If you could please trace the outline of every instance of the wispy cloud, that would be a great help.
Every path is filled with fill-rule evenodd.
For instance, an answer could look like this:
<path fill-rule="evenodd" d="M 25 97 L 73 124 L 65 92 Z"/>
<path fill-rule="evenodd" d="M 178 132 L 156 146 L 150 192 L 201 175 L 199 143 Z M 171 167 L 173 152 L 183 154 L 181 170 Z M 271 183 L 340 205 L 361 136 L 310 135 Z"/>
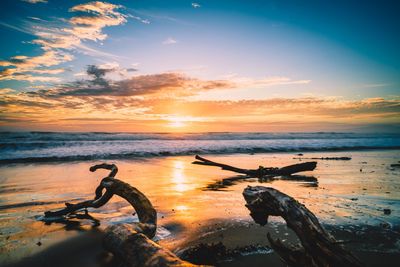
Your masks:
<path fill-rule="evenodd" d="M 103 27 L 114 26 L 126 23 L 127 16 L 115 10 L 122 6 L 97 1 L 77 5 L 72 7 L 69 11 L 79 13 L 67 21 L 67 25 L 62 26 L 48 25 L 50 23 L 44 23 L 40 20 L 35 23 L 32 27 L 32 33 L 39 38 L 32 41 L 32 43 L 39 45 L 44 51 L 42 55 L 30 57 L 24 56 L 15 56 L 6 61 L 0 61 L 0 66 L 5 67 L 0 73 L 0 80 L 23 80 L 32 82 L 39 81 L 55 81 L 59 78 L 44 76 L 37 76 L 37 74 L 57 74 L 61 73 L 60 69 L 47 69 L 50 67 L 56 66 L 72 60 L 73 58 L 69 51 L 74 50 L 81 50 L 88 54 L 104 56 L 112 56 L 112 55 L 93 49 L 82 43 L 84 41 L 102 41 L 108 37 L 103 31 Z M 3 23 L 1 25 L 21 31 L 26 31 L 25 29 L 16 27 Z"/>
<path fill-rule="evenodd" d="M 375 88 L 386 87 L 392 85 L 391 83 L 371 83 L 367 84 L 364 84 L 356 88 Z"/>
<path fill-rule="evenodd" d="M 255 88 L 262 87 L 267 87 L 277 85 L 281 85 L 302 84 L 307 84 L 311 83 L 311 80 L 294 80 L 290 78 L 281 76 L 265 77 L 266 78 L 257 79 L 246 77 L 240 77 L 234 76 L 230 78 L 232 79 L 231 80 L 238 84 L 238 87 L 251 87 Z"/>
<path fill-rule="evenodd" d="M 145 19 L 139 16 L 131 15 L 133 14 L 131 14 L 126 15 L 130 18 L 132 18 L 144 24 L 150 24 L 151 22 L 147 19 Z"/>
<path fill-rule="evenodd" d="M 31 30 L 27 29 L 24 27 L 17 26 L 13 25 L 0 21 L 0 26 L 16 31 L 24 33 L 31 35 L 35 35 L 34 34 Z"/>
<path fill-rule="evenodd" d="M 172 45 L 178 43 L 178 41 L 171 37 L 169 37 L 163 41 L 162 44 L 167 45 Z"/>
<path fill-rule="evenodd" d="M 22 0 L 23 2 L 27 2 L 32 4 L 41 3 L 46 3 L 49 1 L 45 0 Z"/>
<path fill-rule="evenodd" d="M 192 1 L 191 6 L 194 8 L 200 8 L 201 6 L 199 3 L 193 2 Z"/>

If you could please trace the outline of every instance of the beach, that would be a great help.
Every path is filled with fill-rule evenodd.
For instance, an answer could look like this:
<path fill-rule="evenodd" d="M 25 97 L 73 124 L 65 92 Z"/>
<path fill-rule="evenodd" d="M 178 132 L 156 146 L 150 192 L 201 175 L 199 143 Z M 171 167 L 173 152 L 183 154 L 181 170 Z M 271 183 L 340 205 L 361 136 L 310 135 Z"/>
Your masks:
<path fill-rule="evenodd" d="M 194 155 L 156 157 L 132 159 L 121 159 L 19 164 L 4 164 L 0 167 L 1 177 L 0 198 L 1 266 L 51 266 L 55 264 L 59 266 L 112 266 L 112 257 L 101 248 L 101 230 L 109 225 L 137 221 L 132 208 L 125 200 L 114 196 L 110 202 L 98 209 L 89 209 L 90 219 L 73 218 L 67 221 L 43 221 L 44 211 L 62 208 L 65 202 L 75 202 L 93 198 L 95 188 L 108 171 L 89 172 L 89 167 L 100 162 L 113 162 L 120 168 L 116 177 L 136 187 L 148 196 L 158 212 L 158 228 L 155 241 L 179 255 L 186 248 L 199 243 L 223 243 L 228 249 L 256 244 L 261 246 L 232 259 L 226 259 L 220 262 L 221 266 L 244 266 L 250 263 L 255 267 L 269 263 L 273 266 L 285 266 L 274 252 L 268 248 L 267 231 L 285 242 L 298 242 L 281 218 L 272 217 L 266 227 L 259 226 L 252 221 L 242 196 L 243 189 L 249 185 L 260 185 L 273 187 L 293 197 L 314 213 L 327 230 L 340 240 L 367 266 L 395 266 L 400 257 L 400 193 L 399 168 L 390 166 L 398 163 L 400 150 L 382 150 L 303 152 L 301 157 L 295 152 L 264 153 L 210 154 L 204 157 L 220 162 L 244 168 L 256 168 L 260 165 L 278 167 L 311 160 L 301 158 L 351 157 L 351 160 L 317 160 L 317 168 L 313 171 L 300 174 L 315 177 L 318 182 L 277 180 L 263 183 L 254 178 L 219 187 L 221 180 L 233 177 L 238 174 L 213 167 L 193 165 Z"/>
<path fill-rule="evenodd" d="M 283 1 L 279 0 L 257 1 L 200 1 L 6 0 L 1 2 L 0 29 L 3 39 L 0 55 L 0 267 L 154 267 L 194 266 L 253 267 L 265 266 L 284 267 L 398 267 L 400 263 L 400 1 Z"/>

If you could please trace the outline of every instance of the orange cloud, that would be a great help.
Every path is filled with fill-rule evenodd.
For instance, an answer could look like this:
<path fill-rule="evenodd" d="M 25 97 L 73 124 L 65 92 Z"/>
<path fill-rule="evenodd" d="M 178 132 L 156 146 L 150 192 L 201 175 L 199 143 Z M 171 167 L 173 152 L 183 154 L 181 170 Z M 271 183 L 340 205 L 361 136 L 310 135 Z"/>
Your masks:
<path fill-rule="evenodd" d="M 267 130 L 274 125 L 272 129 L 277 130 L 279 126 L 296 128 L 300 125 L 317 129 L 317 125 L 324 125 L 333 131 L 336 125 L 379 124 L 397 124 L 400 120 L 400 99 L 369 98 L 360 100 L 350 100 L 334 97 L 273 98 L 257 100 L 220 101 L 188 100 L 187 96 L 208 90 L 221 88 L 225 90 L 236 86 L 234 82 L 223 80 L 203 80 L 176 73 L 165 73 L 149 75 L 138 75 L 125 80 L 113 81 L 104 78 L 107 72 L 112 71 L 113 65 L 105 65 L 103 69 L 97 66 L 89 67 L 88 74 L 92 76 L 93 80 L 72 82 L 56 88 L 19 93 L 5 89 L 0 95 L 0 119 L 2 126 L 22 125 L 29 127 L 28 119 L 33 123 L 44 127 L 50 123 L 54 126 L 58 124 L 61 130 L 67 124 L 81 125 L 86 130 L 97 125 L 116 127 L 127 126 L 126 130 L 136 131 L 144 129 L 166 131 L 171 123 L 171 117 L 176 121 L 184 121 L 182 130 L 205 131 L 234 130 L 248 131 Z"/>
<path fill-rule="evenodd" d="M 266 130 L 273 125 L 275 130 L 281 125 L 303 125 L 309 127 L 317 125 L 354 125 L 362 123 L 367 124 L 392 124 L 400 122 L 400 99 L 369 98 L 360 100 L 348 100 L 337 97 L 273 98 L 253 100 L 196 100 L 193 96 L 212 90 L 226 90 L 229 97 L 229 90 L 248 85 L 252 91 L 252 84 L 270 86 L 290 82 L 298 82 L 287 78 L 245 79 L 230 78 L 219 80 L 207 80 L 191 77 L 182 73 L 162 73 L 143 75 L 136 75 L 126 79 L 116 80 L 107 79 L 106 74 L 122 71 L 118 64 L 112 62 L 97 66 L 89 65 L 85 74 L 92 79 L 75 81 L 58 85 L 52 88 L 35 88 L 35 90 L 19 93 L 6 88 L 0 91 L 0 124 L 4 126 L 21 125 L 25 127 L 33 127 L 59 124 L 60 129 L 74 123 L 87 129 L 96 125 L 110 126 L 126 125 L 127 130 L 135 131 L 140 123 L 140 129 L 167 131 L 163 126 L 171 125 L 171 121 L 178 122 L 181 130 L 204 131 L 233 130 L 249 131 Z M 31 59 L 22 57 L 17 59 L 22 61 Z"/>

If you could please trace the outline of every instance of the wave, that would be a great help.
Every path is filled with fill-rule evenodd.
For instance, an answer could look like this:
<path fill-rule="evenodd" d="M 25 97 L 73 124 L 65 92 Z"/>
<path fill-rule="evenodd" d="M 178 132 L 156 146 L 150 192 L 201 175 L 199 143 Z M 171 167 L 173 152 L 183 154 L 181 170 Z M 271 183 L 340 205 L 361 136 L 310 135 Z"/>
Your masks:
<path fill-rule="evenodd" d="M 21 163 L 32 163 L 61 162 L 80 161 L 103 160 L 117 160 L 141 158 L 171 156 L 177 156 L 201 154 L 245 154 L 268 153 L 291 152 L 331 152 L 373 150 L 379 150 L 400 149 L 400 146 L 344 146 L 340 147 L 334 146 L 331 147 L 303 147 L 281 148 L 244 147 L 236 148 L 228 148 L 219 150 L 213 149 L 200 149 L 177 151 L 165 151 L 153 152 L 139 151 L 127 153 L 105 153 L 85 155 L 76 155 L 58 156 L 54 155 L 50 156 L 26 157 L 12 158 L 6 158 L 0 159 L 0 164 Z"/>
<path fill-rule="evenodd" d="M 198 133 L 116 133 L 98 132 L 74 133 L 52 132 L 0 132 L 1 145 L 12 143 L 21 142 L 34 142 L 38 144 L 50 142 L 104 141 L 115 141 L 144 140 L 267 140 L 286 139 L 290 140 L 295 139 L 312 139 L 316 138 L 321 139 L 339 139 L 344 138 L 348 139 L 373 138 L 377 137 L 377 134 L 371 133 L 353 133 L 331 132 L 314 132 L 300 133 L 296 132 L 280 133 L 268 133 L 260 132 L 242 133 L 220 132 Z M 379 134 L 379 138 L 397 138 L 396 134 L 387 133 L 385 134 Z"/>
<path fill-rule="evenodd" d="M 188 133 L 181 134 L 169 133 L 69 133 L 47 132 L 0 132 L 0 164 L 31 162 L 52 162 L 105 159 L 124 159 L 150 157 L 182 155 L 207 154 L 261 153 L 285 152 L 320 151 L 343 151 L 373 149 L 400 149 L 400 136 L 393 134 L 370 134 L 325 132 L 305 133 Z"/>

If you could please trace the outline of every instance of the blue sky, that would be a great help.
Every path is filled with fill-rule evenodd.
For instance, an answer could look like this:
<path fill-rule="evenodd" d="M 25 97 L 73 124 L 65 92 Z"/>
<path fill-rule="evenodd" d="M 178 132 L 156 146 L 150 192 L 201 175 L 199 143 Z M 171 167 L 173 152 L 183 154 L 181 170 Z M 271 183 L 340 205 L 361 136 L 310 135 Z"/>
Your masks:
<path fill-rule="evenodd" d="M 3 41 L 0 53 L 1 66 L 0 87 L 12 97 L 27 97 L 26 93 L 39 90 L 56 90 L 81 80 L 90 80 L 91 76 L 86 72 L 87 65 L 95 65 L 106 70 L 104 79 L 115 82 L 144 76 L 148 80 L 164 73 L 175 73 L 197 81 L 221 81 L 232 84 L 213 88 L 196 88 L 196 94 L 185 95 L 187 101 L 226 101 L 288 99 L 311 97 L 325 100 L 333 98 L 343 101 L 366 101 L 371 98 L 398 101 L 400 80 L 400 18 L 397 14 L 400 6 L 397 1 L 183 1 L 107 1 L 107 5 L 114 5 L 112 9 L 104 9 L 99 13 L 93 13 L 89 5 L 99 7 L 95 2 L 81 1 L 26 1 L 7 1 L 2 2 L 0 29 Z M 51 51 L 50 60 L 58 57 L 54 64 L 21 67 L 9 65 L 12 58 L 19 55 L 24 62 L 29 56 L 33 63 L 46 51 Z M 65 36 L 65 29 L 71 30 L 63 47 L 41 43 L 33 40 L 49 40 L 53 42 L 57 39 L 42 32 Z M 89 38 L 77 30 L 80 25 L 74 20 L 93 16 L 98 19 L 82 25 L 91 30 Z M 398 122 L 398 114 L 390 107 L 391 123 Z M 11 113 L 9 108 L 5 107 L 3 114 Z M 163 113 L 157 113 L 157 118 L 163 118 Z M 151 88 L 165 81 L 158 81 Z M 166 116 L 181 114 L 172 112 Z M 13 119 L 17 114 L 13 111 Z"/>

